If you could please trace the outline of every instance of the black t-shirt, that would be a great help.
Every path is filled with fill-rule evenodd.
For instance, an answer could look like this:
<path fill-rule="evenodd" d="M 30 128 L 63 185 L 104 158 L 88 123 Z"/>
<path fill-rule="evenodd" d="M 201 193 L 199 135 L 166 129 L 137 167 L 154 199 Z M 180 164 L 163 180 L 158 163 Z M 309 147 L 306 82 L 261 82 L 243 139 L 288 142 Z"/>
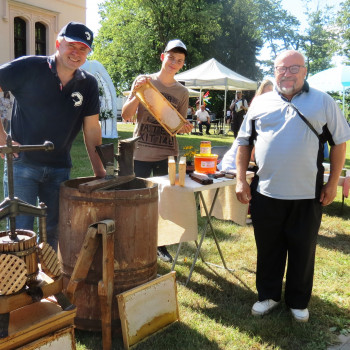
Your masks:
<path fill-rule="evenodd" d="M 47 140 L 54 143 L 54 151 L 48 152 L 44 151 L 22 152 L 19 156 L 24 160 L 35 164 L 56 167 L 71 167 L 70 151 L 73 141 L 81 128 L 84 118 L 99 113 L 99 97 L 97 80 L 90 74 L 79 68 L 76 72 L 74 78 L 63 87 L 57 75 L 55 60 L 55 56 L 46 57 L 42 56 L 26 56 L 13 61 L 0 67 L 0 85 L 3 90 L 11 91 L 15 98 L 11 126 L 11 134 L 13 139 L 23 145 L 31 145 L 42 144 Z"/>

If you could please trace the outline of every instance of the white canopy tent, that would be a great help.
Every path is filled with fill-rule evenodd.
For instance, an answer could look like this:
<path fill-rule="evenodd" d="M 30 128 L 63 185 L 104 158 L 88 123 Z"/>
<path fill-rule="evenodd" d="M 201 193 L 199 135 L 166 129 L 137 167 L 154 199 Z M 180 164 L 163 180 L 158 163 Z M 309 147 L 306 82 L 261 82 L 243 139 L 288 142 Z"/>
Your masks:
<path fill-rule="evenodd" d="M 325 92 L 338 91 L 336 92 L 342 91 L 343 99 L 343 111 L 345 114 L 345 90 L 350 87 L 350 66 L 338 66 L 340 67 L 331 68 L 320 72 L 308 78 L 308 82 L 310 86 Z"/>
<path fill-rule="evenodd" d="M 257 90 L 257 82 L 249 79 L 231 70 L 220 63 L 215 59 L 213 58 L 198 66 L 181 73 L 175 75 L 175 79 L 180 82 L 184 83 L 186 87 L 193 89 L 225 90 L 224 111 L 224 115 L 226 115 L 226 106 L 227 90 Z"/>
<path fill-rule="evenodd" d="M 116 95 L 116 91 L 114 86 L 112 80 L 107 71 L 104 67 L 99 61 L 93 60 L 87 60 L 82 67 L 84 69 L 94 75 L 98 82 L 99 87 L 103 90 L 103 95 L 100 97 L 101 111 L 112 111 L 113 117 L 108 119 L 101 122 L 102 132 L 102 138 L 118 138 L 117 123 L 117 114 L 118 108 L 122 102 L 120 98 L 119 100 Z"/>

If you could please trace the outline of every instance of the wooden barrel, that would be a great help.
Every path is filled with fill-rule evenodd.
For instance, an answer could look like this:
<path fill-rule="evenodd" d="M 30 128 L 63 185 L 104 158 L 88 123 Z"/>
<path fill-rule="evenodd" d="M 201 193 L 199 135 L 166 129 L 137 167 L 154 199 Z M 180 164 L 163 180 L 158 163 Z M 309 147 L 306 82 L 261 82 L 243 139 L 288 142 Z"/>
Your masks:
<path fill-rule="evenodd" d="M 90 193 L 81 193 L 78 188 L 79 184 L 96 179 L 91 177 L 68 180 L 63 183 L 60 190 L 59 244 L 58 255 L 62 265 L 64 283 L 66 287 L 72 273 L 83 243 L 87 230 L 90 225 L 103 220 L 110 219 L 115 220 L 116 230 L 114 236 L 115 243 L 114 280 L 114 295 L 118 294 L 154 279 L 157 273 L 158 186 L 149 181 L 139 178 L 111 190 L 103 190 Z M 100 305 L 98 295 L 98 283 L 102 278 L 102 248 L 100 244 L 86 280 L 76 293 L 77 316 L 75 320 L 76 328 L 95 331 L 101 329 L 101 322 Z M 116 297 L 113 295 L 112 316 L 112 323 L 115 330 L 120 328 L 120 321 Z"/>
<path fill-rule="evenodd" d="M 25 262 L 28 274 L 27 275 L 27 283 L 28 285 L 35 281 L 38 274 L 38 261 L 36 248 L 37 246 L 37 238 L 35 232 L 29 230 L 17 229 L 16 228 L 17 240 L 12 240 L 9 236 L 9 231 L 0 231 L 0 254 L 11 254 L 16 256 L 20 258 Z"/>

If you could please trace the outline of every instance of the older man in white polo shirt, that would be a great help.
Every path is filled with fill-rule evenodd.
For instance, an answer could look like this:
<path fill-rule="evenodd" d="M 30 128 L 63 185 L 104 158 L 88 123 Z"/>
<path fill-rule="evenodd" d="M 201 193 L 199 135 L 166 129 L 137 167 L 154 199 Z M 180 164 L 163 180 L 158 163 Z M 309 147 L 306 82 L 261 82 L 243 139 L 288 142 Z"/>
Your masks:
<path fill-rule="evenodd" d="M 209 135 L 210 135 L 210 131 L 209 133 L 210 127 L 210 118 L 209 114 L 206 110 L 205 108 L 205 104 L 204 103 L 196 113 L 200 133 L 202 133 L 202 129 L 204 124 L 206 127 L 206 134 Z"/>
<path fill-rule="evenodd" d="M 307 71 L 304 57 L 297 51 L 290 50 L 282 53 L 275 59 L 275 72 L 276 86 L 273 91 L 255 98 L 242 125 L 237 138 L 238 147 L 237 158 L 237 183 L 236 188 L 237 198 L 243 203 L 251 202 L 251 214 L 257 248 L 257 264 L 256 283 L 259 300 L 252 306 L 252 315 L 262 316 L 276 307 L 281 300 L 283 277 L 287 266 L 284 300 L 298 322 L 307 322 L 309 318 L 308 304 L 311 296 L 313 281 L 316 245 L 322 214 L 322 207 L 332 203 L 337 193 L 337 184 L 344 163 L 346 151 L 346 141 L 350 139 L 350 128 L 334 100 L 327 94 L 309 87 L 305 79 Z M 258 168 L 257 175 L 258 179 L 256 188 L 252 190 L 246 180 L 246 173 L 253 145 L 255 145 L 255 157 Z M 328 183 L 323 184 L 323 149 L 325 140 L 331 145 L 330 157 L 331 171 Z"/>

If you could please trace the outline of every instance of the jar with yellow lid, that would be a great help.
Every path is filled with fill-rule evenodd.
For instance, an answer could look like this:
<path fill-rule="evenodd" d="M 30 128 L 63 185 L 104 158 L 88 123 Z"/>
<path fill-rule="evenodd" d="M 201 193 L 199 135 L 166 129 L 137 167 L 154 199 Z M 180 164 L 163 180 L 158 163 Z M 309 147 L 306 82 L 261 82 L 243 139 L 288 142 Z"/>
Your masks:
<path fill-rule="evenodd" d="M 209 141 L 201 141 L 200 146 L 200 154 L 203 155 L 211 155 L 211 142 Z"/>

